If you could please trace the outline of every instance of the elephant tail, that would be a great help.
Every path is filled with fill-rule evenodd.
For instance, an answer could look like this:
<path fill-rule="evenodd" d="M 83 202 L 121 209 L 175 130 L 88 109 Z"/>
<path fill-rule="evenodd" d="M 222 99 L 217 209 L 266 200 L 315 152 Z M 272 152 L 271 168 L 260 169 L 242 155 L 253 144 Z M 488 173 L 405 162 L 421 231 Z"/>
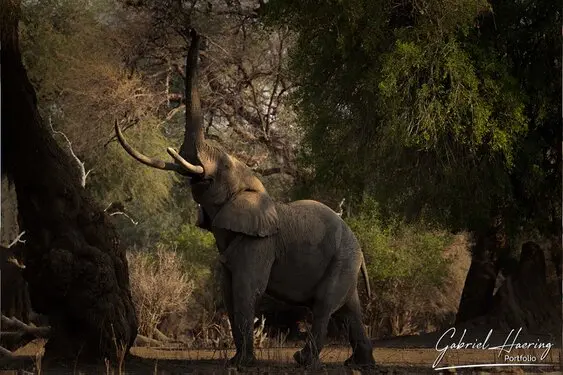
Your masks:
<path fill-rule="evenodd" d="M 361 271 L 365 282 L 365 286 L 367 293 L 368 296 L 371 300 L 371 289 L 370 284 L 369 277 L 366 265 L 365 258 L 362 251 L 361 255 L 362 257 L 361 267 Z"/>

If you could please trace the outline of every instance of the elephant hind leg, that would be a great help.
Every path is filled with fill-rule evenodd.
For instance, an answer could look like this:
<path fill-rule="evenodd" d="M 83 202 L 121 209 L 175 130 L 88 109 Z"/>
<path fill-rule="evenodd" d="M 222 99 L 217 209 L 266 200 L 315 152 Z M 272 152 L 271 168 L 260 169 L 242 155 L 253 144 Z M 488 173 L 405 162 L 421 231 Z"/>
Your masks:
<path fill-rule="evenodd" d="M 306 343 L 304 348 L 294 353 L 294 358 L 297 363 L 303 366 L 311 367 L 315 368 L 320 366 L 320 360 L 319 355 L 324 345 L 324 341 L 326 337 L 328 323 L 330 316 L 327 309 L 318 307 L 313 309 L 313 320 L 311 330 L 307 338 Z"/>
<path fill-rule="evenodd" d="M 328 323 L 331 315 L 341 307 L 351 290 L 355 287 L 355 283 L 350 276 L 355 274 L 353 265 L 338 260 L 334 260 L 329 267 L 315 294 L 315 299 L 312 307 L 313 317 L 312 328 L 304 348 L 294 354 L 294 359 L 301 365 L 312 367 L 317 367 L 320 363 L 319 355 L 323 347 L 326 338 Z"/>
<path fill-rule="evenodd" d="M 361 306 L 357 290 L 355 289 L 351 296 L 337 313 L 338 315 L 342 317 L 347 327 L 350 343 L 353 351 L 352 356 L 345 361 L 345 365 L 374 366 L 375 362 L 373 355 L 373 347 L 370 340 L 367 335 L 361 319 Z"/>

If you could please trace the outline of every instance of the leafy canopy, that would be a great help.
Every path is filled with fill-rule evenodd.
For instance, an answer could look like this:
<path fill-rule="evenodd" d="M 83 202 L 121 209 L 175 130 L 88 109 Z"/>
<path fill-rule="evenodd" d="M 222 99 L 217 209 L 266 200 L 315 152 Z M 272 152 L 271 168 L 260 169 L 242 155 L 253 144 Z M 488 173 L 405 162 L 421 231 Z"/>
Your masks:
<path fill-rule="evenodd" d="M 376 198 L 384 212 L 395 213 L 411 218 L 427 217 L 455 229 L 480 230 L 490 225 L 491 218 L 502 214 L 510 228 L 519 228 L 531 219 L 524 211 L 539 211 L 530 202 L 534 193 L 517 194 L 514 177 L 526 170 L 524 179 L 535 186 L 552 173 L 552 167 L 533 167 L 558 147 L 558 143 L 545 139 L 538 143 L 537 127 L 554 128 L 559 120 L 549 114 L 549 101 L 558 94 L 548 87 L 547 77 L 560 69 L 560 60 L 547 49 L 560 50 L 560 46 L 549 40 L 560 11 L 545 1 L 525 1 L 510 6 L 481 0 L 401 2 L 355 0 L 314 1 L 272 0 L 269 4 L 266 20 L 271 23 L 287 23 L 299 35 L 292 53 L 291 70 L 299 86 L 294 98 L 305 137 L 301 161 L 314 170 L 307 193 L 329 188 L 333 196 L 350 197 L 360 204 L 366 194 Z M 537 83 L 533 86 L 527 85 L 534 63 L 531 55 L 517 55 L 525 51 L 541 50 L 545 57 L 543 69 L 534 72 Z M 531 111 L 539 102 L 544 111 Z M 538 98 L 538 90 L 545 94 Z M 530 159 L 530 150 L 536 155 Z"/>

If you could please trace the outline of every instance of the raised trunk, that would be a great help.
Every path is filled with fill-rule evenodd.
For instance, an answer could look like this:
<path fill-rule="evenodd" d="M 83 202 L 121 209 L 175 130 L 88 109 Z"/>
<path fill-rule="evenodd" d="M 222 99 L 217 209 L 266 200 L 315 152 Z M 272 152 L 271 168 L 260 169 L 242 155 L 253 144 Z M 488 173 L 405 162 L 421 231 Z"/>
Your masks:
<path fill-rule="evenodd" d="M 198 89 L 198 62 L 200 43 L 200 37 L 195 30 L 191 30 L 191 43 L 186 60 L 186 72 L 185 95 L 186 101 L 185 124 L 185 131 L 183 149 L 180 155 L 190 162 L 197 165 L 201 163 L 197 151 L 198 147 L 203 144 L 204 139 L 203 130 L 203 117 L 201 111 L 201 106 Z"/>
<path fill-rule="evenodd" d="M 119 244 L 116 231 L 101 207 L 95 204 L 80 184 L 76 168 L 55 141 L 39 115 L 36 104 L 36 95 L 21 60 L 18 38 L 18 20 L 19 2 L 12 0 L 1 0 L 0 10 L 2 78 L 2 165 L 9 178 L 16 186 L 20 229 L 26 231 L 26 268 L 24 274 L 28 282 L 33 309 L 49 316 L 52 332 L 45 349 L 45 357 L 76 360 L 114 358 L 124 354 L 133 343 L 137 330 L 137 322 L 129 288 L 128 268 L 124 250 Z"/>

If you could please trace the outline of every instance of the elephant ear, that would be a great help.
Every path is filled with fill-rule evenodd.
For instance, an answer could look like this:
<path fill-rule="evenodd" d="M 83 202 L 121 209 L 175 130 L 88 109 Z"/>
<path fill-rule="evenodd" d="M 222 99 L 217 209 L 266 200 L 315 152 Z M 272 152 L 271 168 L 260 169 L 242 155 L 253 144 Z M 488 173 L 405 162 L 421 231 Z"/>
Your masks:
<path fill-rule="evenodd" d="M 253 236 L 266 237 L 275 234 L 278 230 L 278 216 L 274 202 L 267 194 L 253 191 L 245 191 L 236 195 L 234 199 L 224 205 L 214 218 L 212 225 L 224 229 Z"/>
<path fill-rule="evenodd" d="M 211 221 L 208 214 L 206 213 L 202 207 L 198 204 L 197 215 L 197 219 L 196 226 L 205 230 L 210 231 L 211 231 Z"/>

